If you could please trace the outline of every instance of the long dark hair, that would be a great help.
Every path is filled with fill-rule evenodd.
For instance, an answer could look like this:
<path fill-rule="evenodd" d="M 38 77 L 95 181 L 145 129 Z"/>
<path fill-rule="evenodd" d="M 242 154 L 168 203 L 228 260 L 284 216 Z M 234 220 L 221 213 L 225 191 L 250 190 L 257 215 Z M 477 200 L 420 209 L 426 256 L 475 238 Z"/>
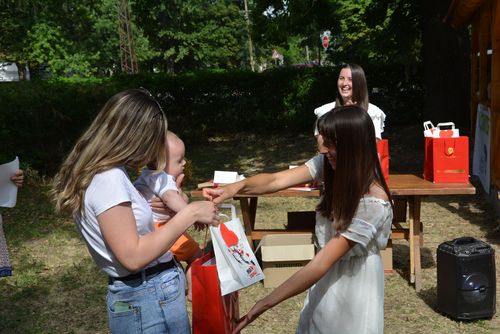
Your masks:
<path fill-rule="evenodd" d="M 348 68 L 351 70 L 352 84 L 352 101 L 367 111 L 368 109 L 369 101 L 367 83 L 366 77 L 364 71 L 362 67 L 358 65 L 353 63 L 341 65 L 341 68 L 339 72 L 343 69 Z M 342 98 L 337 88 L 336 106 L 340 106 L 344 104 L 344 103 Z"/>
<path fill-rule="evenodd" d="M 339 230 L 345 230 L 352 220 L 362 197 L 368 192 L 372 183 L 376 182 L 383 188 L 391 202 L 390 192 L 383 176 L 377 151 L 375 133 L 373 123 L 367 112 L 357 105 L 349 105 L 335 108 L 321 117 L 318 121 L 319 134 L 323 137 L 325 147 L 336 147 L 336 165 L 334 170 L 328 160 L 324 158 L 324 195 L 316 209 L 324 216 L 335 222 L 334 227 Z"/>

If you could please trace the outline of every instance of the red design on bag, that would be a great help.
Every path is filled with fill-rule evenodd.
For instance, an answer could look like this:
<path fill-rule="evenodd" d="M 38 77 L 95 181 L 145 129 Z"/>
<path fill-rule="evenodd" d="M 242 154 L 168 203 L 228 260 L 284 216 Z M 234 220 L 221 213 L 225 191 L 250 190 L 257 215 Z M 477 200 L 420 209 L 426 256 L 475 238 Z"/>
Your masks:
<path fill-rule="evenodd" d="M 239 240 L 237 235 L 232 231 L 228 229 L 225 225 L 226 224 L 220 224 L 220 229 L 222 237 L 224 240 L 224 241 L 228 247 L 236 246 L 237 245 Z"/>

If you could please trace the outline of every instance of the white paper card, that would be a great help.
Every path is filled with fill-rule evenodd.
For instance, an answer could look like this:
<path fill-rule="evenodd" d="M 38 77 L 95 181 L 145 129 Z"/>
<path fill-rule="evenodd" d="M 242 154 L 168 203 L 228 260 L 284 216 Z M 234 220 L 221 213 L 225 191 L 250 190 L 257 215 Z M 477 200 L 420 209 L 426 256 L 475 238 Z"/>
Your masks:
<path fill-rule="evenodd" d="M 237 181 L 238 181 L 238 174 L 237 172 L 227 171 L 215 171 L 214 173 L 214 177 L 213 182 L 219 184 L 224 184 L 233 183 Z"/>
<path fill-rule="evenodd" d="M 19 161 L 17 156 L 13 161 L 0 165 L 0 206 L 12 208 L 16 205 L 17 195 L 17 187 L 10 179 L 15 173 L 19 168 Z"/>

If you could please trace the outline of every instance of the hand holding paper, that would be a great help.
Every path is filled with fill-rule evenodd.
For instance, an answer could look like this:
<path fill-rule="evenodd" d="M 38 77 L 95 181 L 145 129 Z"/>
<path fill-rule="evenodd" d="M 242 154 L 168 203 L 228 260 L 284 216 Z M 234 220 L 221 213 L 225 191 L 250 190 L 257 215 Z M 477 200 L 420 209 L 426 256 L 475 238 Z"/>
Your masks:
<path fill-rule="evenodd" d="M 16 205 L 17 197 L 17 186 L 11 179 L 12 175 L 13 177 L 19 169 L 19 161 L 17 157 L 14 160 L 8 163 L 0 165 L 0 206 L 12 208 Z"/>

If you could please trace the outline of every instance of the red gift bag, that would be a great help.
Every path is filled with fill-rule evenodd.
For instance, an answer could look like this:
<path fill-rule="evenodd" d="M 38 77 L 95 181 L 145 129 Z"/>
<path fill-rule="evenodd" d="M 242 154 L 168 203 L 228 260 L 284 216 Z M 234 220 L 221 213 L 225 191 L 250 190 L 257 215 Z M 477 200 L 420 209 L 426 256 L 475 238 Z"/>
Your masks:
<path fill-rule="evenodd" d="M 387 182 L 389 178 L 389 144 L 387 139 L 380 139 L 382 140 L 377 140 L 377 149 L 380 161 L 381 166 L 385 181 Z"/>
<path fill-rule="evenodd" d="M 221 293 L 214 254 L 210 252 L 194 261 L 191 266 L 192 284 L 192 324 L 193 334 L 230 333 L 234 329 L 239 318 L 238 292 L 236 291 L 221 297 Z"/>
<path fill-rule="evenodd" d="M 424 179 L 438 183 L 467 183 L 469 180 L 469 142 L 467 136 L 462 136 L 455 138 L 437 138 L 425 137 L 424 177 Z"/>

